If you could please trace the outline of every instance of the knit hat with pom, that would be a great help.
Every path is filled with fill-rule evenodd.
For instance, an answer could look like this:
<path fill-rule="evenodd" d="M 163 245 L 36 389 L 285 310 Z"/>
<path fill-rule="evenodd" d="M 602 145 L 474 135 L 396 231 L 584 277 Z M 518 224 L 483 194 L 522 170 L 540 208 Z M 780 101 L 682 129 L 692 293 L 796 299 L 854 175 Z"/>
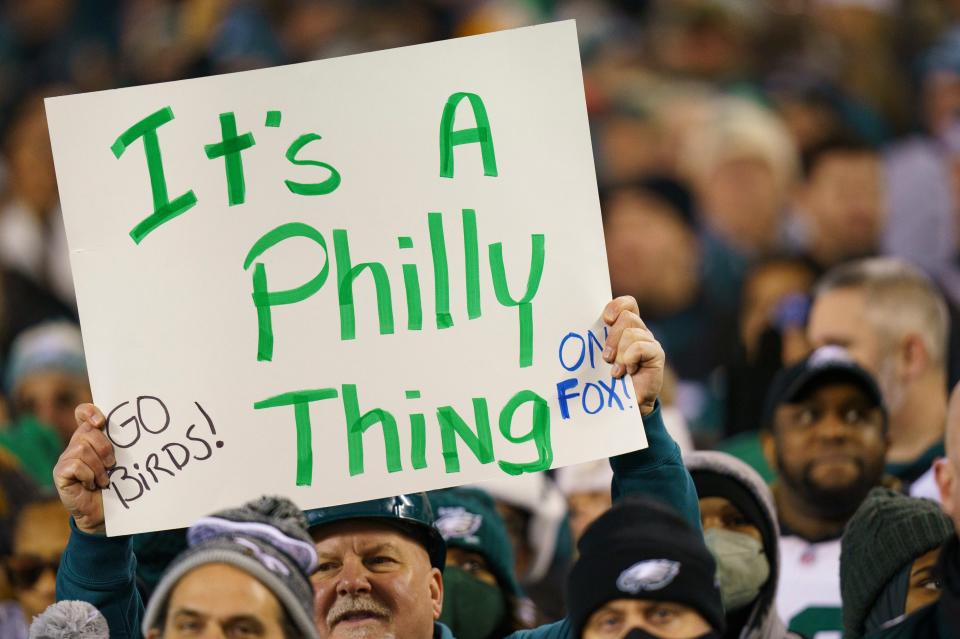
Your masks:
<path fill-rule="evenodd" d="M 144 636 L 150 629 L 161 627 L 168 599 L 179 580 L 194 569 L 213 563 L 229 564 L 252 576 L 272 592 L 302 636 L 308 639 L 318 639 L 313 617 L 313 591 L 308 576 L 316 569 L 317 557 L 313 542 L 306 530 L 306 519 L 296 505 L 283 497 L 263 497 L 238 508 L 223 511 L 197 521 L 187 532 L 188 549 L 175 559 L 160 581 L 147 606 L 142 628 Z"/>

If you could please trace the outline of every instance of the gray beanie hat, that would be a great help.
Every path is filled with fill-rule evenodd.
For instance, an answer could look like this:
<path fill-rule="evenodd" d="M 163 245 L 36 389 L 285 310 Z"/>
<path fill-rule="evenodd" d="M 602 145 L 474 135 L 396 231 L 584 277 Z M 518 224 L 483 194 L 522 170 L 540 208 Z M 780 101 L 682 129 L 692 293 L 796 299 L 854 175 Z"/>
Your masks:
<path fill-rule="evenodd" d="M 233 566 L 252 576 L 273 593 L 303 638 L 319 639 L 313 618 L 313 590 L 308 577 L 317 567 L 316 551 L 306 528 L 306 521 L 297 506 L 284 497 L 262 497 L 239 508 L 223 511 L 197 521 L 187 532 L 188 548 L 173 561 L 159 582 L 146 608 L 142 629 L 144 636 L 163 621 L 160 617 L 175 586 L 187 573 L 203 565 L 221 563 Z"/>
<path fill-rule="evenodd" d="M 855 639 L 864 636 L 864 623 L 877 598 L 891 580 L 906 566 L 922 555 L 946 542 L 955 533 L 952 522 L 933 501 L 905 496 L 885 488 L 877 487 L 872 490 L 848 523 L 841 542 L 840 569 L 840 583 L 843 606 L 844 638 Z"/>

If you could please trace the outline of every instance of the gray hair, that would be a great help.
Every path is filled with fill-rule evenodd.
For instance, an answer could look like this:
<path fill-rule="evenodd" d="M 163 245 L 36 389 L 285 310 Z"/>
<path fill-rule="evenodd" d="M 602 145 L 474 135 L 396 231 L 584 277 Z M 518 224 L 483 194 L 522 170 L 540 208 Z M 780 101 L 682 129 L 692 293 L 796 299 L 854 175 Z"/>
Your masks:
<path fill-rule="evenodd" d="M 86 601 L 59 601 L 50 606 L 42 613 L 34 618 L 29 630 L 29 639 L 109 639 L 109 633 L 107 621 L 97 608 Z"/>
<path fill-rule="evenodd" d="M 899 258 L 887 257 L 875 257 L 850 262 L 834 267 L 821 278 L 814 290 L 815 297 L 831 291 L 843 289 L 859 289 L 866 297 L 865 314 L 868 320 L 885 340 L 895 340 L 911 333 L 917 334 L 922 340 L 933 363 L 945 370 L 949 320 L 949 313 L 943 296 L 932 280 L 918 268 Z"/>

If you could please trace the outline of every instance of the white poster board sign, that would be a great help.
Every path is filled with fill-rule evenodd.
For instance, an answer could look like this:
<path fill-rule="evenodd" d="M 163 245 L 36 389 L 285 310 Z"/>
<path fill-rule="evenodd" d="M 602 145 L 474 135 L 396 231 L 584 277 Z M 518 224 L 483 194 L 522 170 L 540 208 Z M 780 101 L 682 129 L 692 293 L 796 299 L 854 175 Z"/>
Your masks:
<path fill-rule="evenodd" d="M 200 516 L 262 494 L 284 494 L 307 508 L 461 484 L 591 460 L 644 447 L 645 440 L 630 380 L 613 380 L 601 354 L 604 328 L 597 321 L 610 293 L 575 27 L 572 21 L 348 57 L 227 75 L 48 99 L 48 116 L 94 399 L 105 413 L 119 459 L 104 500 L 109 535 L 185 526 Z"/>

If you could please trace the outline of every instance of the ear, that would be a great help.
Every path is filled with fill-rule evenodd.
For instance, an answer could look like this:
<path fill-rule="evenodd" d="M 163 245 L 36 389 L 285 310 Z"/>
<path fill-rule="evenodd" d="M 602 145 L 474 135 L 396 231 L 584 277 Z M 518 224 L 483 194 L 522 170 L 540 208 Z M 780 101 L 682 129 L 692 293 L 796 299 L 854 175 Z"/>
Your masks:
<path fill-rule="evenodd" d="M 777 462 L 776 445 L 775 438 L 770 430 L 764 430 L 760 432 L 760 439 L 764 457 L 767 463 L 772 470 L 779 472 L 779 468 Z"/>
<path fill-rule="evenodd" d="M 439 620 L 443 605 L 443 580 L 441 570 L 432 567 L 430 579 L 429 590 L 433 608 L 433 615 L 434 621 Z"/>
<path fill-rule="evenodd" d="M 914 379 L 920 376 L 929 367 L 931 358 L 926 345 L 919 334 L 909 334 L 901 341 L 899 354 L 902 363 L 904 376 L 909 379 Z"/>
<path fill-rule="evenodd" d="M 955 500 L 954 495 L 958 489 L 956 472 L 949 459 L 943 458 L 938 458 L 934 464 L 934 472 L 935 480 L 939 490 L 941 504 L 942 508 L 947 515 L 953 518 L 960 514 L 953 512 Z"/>

